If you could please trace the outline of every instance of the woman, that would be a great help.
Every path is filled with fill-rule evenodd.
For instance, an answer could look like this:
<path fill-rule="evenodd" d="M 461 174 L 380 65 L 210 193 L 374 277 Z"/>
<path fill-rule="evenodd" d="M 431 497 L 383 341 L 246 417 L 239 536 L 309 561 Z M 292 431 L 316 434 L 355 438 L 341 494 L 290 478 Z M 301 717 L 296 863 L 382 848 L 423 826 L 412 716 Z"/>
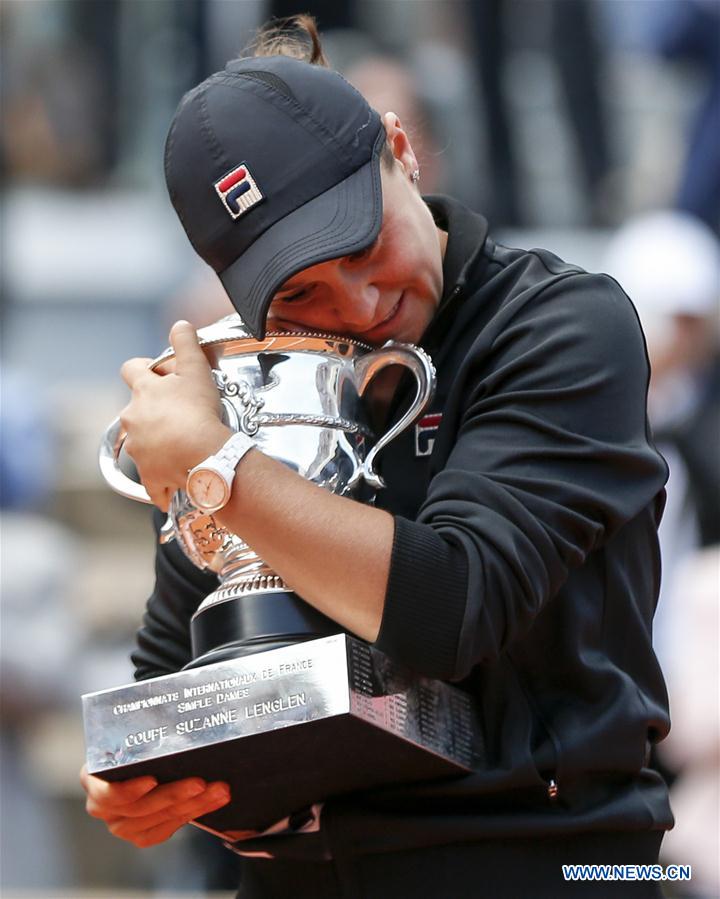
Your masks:
<path fill-rule="evenodd" d="M 665 785 L 646 765 L 648 747 L 668 730 L 666 695 L 649 637 L 659 573 L 656 528 L 662 505 L 666 466 L 648 440 L 645 411 L 648 370 L 643 339 L 631 304 L 615 282 L 565 264 L 548 252 L 513 250 L 493 243 L 484 220 L 448 197 L 421 198 L 413 145 L 393 112 L 380 118 L 341 77 L 316 63 L 321 54 L 313 26 L 304 24 L 313 47 L 311 63 L 298 58 L 297 44 L 268 43 L 270 55 L 235 61 L 184 97 L 170 130 L 165 171 L 172 200 L 195 249 L 212 265 L 249 328 L 261 337 L 266 326 L 342 333 L 377 345 L 390 338 L 420 343 L 432 354 L 439 386 L 427 429 L 405 434 L 384 452 L 382 467 L 388 486 L 374 508 L 326 493 L 240 439 L 228 501 L 215 512 L 313 606 L 421 674 L 452 680 L 474 695 L 483 721 L 489 756 L 485 768 L 461 779 L 390 788 L 327 801 L 307 832 L 252 836 L 244 845 L 242 896 L 574 896 L 575 884 L 563 881 L 561 863 L 651 863 L 672 820 Z M 170 332 L 177 359 L 176 372 L 163 378 L 147 370 L 147 359 L 129 360 L 122 369 L 133 396 L 123 415 L 129 451 L 155 504 L 164 511 L 190 470 L 224 446 L 232 433 L 221 423 L 216 389 L 192 327 L 181 321 Z M 82 773 L 90 813 L 103 819 L 113 833 L 140 846 L 165 840 L 181 825 L 228 802 L 227 785 L 190 780 L 159 786 L 148 777 L 109 786 Z M 158 548 L 158 577 L 134 658 L 139 678 L 175 671 L 189 659 L 188 616 L 213 584 L 170 546 Z M 389 373 L 372 396 L 376 417 L 392 416 L 403 400 L 403 386 Z M 656 883 L 604 885 L 602 895 L 658 895 Z"/>

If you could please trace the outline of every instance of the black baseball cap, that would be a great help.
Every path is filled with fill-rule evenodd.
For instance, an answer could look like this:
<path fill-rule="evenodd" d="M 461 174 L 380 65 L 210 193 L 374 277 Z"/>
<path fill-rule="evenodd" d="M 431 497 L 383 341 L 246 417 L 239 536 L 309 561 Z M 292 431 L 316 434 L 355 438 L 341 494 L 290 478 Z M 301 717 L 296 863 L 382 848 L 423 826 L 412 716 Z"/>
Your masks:
<path fill-rule="evenodd" d="M 184 95 L 172 122 L 165 147 L 165 174 L 171 200 L 194 249 L 217 273 L 235 308 L 255 337 L 263 338 L 268 308 L 277 289 L 295 273 L 320 262 L 361 251 L 375 241 L 383 218 L 379 159 L 386 135 L 377 111 L 335 71 L 285 56 L 237 59 Z"/>

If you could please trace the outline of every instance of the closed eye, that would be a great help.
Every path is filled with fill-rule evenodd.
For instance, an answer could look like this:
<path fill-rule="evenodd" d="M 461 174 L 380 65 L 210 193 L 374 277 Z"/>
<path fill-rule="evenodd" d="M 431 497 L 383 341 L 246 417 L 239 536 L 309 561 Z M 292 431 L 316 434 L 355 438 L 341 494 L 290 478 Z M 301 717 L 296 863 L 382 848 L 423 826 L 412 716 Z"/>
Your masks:
<path fill-rule="evenodd" d="M 275 300 L 285 303 L 298 303 L 308 299 L 311 294 L 311 287 L 302 287 L 293 292 L 286 295 L 280 295 L 276 296 Z"/>

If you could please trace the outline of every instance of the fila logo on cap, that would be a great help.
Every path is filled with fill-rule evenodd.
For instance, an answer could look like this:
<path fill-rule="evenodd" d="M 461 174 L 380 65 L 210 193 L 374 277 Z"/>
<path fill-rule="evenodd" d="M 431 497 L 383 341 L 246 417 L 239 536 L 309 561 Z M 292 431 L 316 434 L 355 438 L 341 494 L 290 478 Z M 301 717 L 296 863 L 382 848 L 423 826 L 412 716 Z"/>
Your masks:
<path fill-rule="evenodd" d="M 224 176 L 213 185 L 225 208 L 233 219 L 238 218 L 260 202 L 264 198 L 251 175 L 246 164 L 243 163 Z"/>

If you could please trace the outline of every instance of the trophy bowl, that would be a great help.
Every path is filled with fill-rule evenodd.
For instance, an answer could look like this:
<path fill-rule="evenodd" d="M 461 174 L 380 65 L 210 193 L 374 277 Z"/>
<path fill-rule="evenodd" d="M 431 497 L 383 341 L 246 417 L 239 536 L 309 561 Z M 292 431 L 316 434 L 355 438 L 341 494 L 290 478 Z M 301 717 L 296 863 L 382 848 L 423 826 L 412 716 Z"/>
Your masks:
<path fill-rule="evenodd" d="M 212 368 L 227 426 L 251 436 L 259 449 L 325 490 L 369 503 L 383 483 L 374 467 L 377 454 L 425 410 L 434 393 L 435 373 L 429 356 L 415 346 L 391 342 L 377 349 L 350 339 L 326 334 L 271 332 L 261 341 L 251 337 L 236 313 L 198 332 L 200 343 Z M 241 535 L 232 534 L 211 515 L 194 507 L 183 490 L 174 495 L 160 541 L 177 540 L 188 558 L 201 569 L 217 573 L 220 585 L 199 606 L 191 622 L 193 667 L 333 634 L 341 628 L 305 603 L 244 542 Z M 392 364 L 408 368 L 416 380 L 416 393 L 407 411 L 378 439 L 370 427 L 363 398 L 375 375 Z M 106 431 L 100 451 L 101 471 L 112 488 L 135 501 L 151 502 L 144 488 L 121 472 L 119 458 L 125 436 L 117 418 Z M 150 365 L 161 374 L 171 370 L 175 353 L 169 348 Z"/>

